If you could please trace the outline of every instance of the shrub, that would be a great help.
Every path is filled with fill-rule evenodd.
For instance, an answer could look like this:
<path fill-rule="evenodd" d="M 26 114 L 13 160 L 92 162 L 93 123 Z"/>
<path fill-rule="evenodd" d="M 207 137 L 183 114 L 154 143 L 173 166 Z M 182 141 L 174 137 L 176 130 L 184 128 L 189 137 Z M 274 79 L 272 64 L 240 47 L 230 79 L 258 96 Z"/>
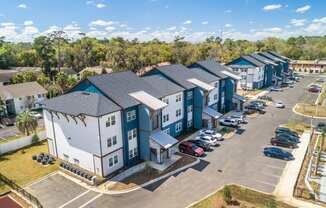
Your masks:
<path fill-rule="evenodd" d="M 264 207 L 265 208 L 277 208 L 277 202 L 276 204 L 275 200 L 272 199 L 266 203 Z"/>
<path fill-rule="evenodd" d="M 223 189 L 223 200 L 228 204 L 230 204 L 232 201 L 232 195 L 231 190 L 229 186 L 225 186 Z"/>
<path fill-rule="evenodd" d="M 33 144 L 39 142 L 39 138 L 37 134 L 34 134 L 32 137 L 32 142 Z"/>

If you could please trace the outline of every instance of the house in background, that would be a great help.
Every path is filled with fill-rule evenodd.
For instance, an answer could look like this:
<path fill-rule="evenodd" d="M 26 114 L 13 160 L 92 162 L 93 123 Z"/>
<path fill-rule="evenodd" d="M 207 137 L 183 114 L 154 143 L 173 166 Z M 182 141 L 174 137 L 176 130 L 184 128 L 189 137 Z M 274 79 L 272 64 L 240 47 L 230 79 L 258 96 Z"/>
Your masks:
<path fill-rule="evenodd" d="M 235 95 L 236 94 L 237 82 L 242 78 L 232 72 L 228 67 L 224 66 L 213 60 L 208 60 L 204 61 L 200 61 L 193 64 L 188 67 L 197 70 L 202 70 L 207 72 L 219 78 L 219 83 L 218 90 L 219 94 L 218 101 L 218 112 L 219 112 L 223 114 L 228 112 L 234 109 L 234 99 L 238 100 L 237 106 L 241 106 L 242 101 L 236 98 L 239 98 L 233 95 Z"/>
<path fill-rule="evenodd" d="M 240 85 L 241 89 L 250 89 L 248 90 L 259 89 L 265 87 L 265 83 L 267 83 L 267 76 L 265 76 L 265 67 L 266 65 L 262 62 L 261 62 L 250 56 L 242 56 L 225 65 L 228 65 L 231 69 L 232 67 L 233 72 L 238 73 L 239 76 L 241 76 Z"/>
<path fill-rule="evenodd" d="M 40 102 L 46 99 L 47 90 L 46 90 L 40 85 L 36 82 L 25 82 L 27 83 L 23 83 L 8 85 L 0 86 L 0 95 L 1 99 L 5 102 L 6 106 L 6 113 L 9 115 L 15 115 L 27 110 L 36 109 L 40 108 L 41 107 Z"/>
<path fill-rule="evenodd" d="M 302 73 L 313 73 L 318 74 L 326 72 L 326 60 L 293 60 L 290 64 L 290 68 L 294 71 Z"/>

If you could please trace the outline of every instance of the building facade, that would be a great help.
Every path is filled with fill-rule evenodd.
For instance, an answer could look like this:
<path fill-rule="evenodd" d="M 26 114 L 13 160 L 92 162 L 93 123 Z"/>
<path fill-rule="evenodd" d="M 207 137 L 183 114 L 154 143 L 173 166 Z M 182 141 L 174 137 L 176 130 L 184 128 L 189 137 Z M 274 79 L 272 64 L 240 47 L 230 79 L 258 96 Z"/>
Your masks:
<path fill-rule="evenodd" d="M 293 60 L 290 64 L 290 68 L 294 71 L 301 73 L 313 73 L 318 74 L 326 72 L 326 60 Z"/>

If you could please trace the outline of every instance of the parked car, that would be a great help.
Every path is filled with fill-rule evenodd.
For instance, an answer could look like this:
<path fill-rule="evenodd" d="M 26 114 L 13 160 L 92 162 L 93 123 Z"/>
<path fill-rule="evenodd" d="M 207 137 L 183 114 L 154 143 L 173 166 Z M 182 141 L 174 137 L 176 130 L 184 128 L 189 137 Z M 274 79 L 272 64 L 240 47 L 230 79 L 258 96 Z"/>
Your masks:
<path fill-rule="evenodd" d="M 294 88 L 294 84 L 289 84 L 289 88 Z"/>
<path fill-rule="evenodd" d="M 273 93 L 273 91 L 277 92 L 281 92 L 284 90 L 278 87 L 273 87 L 269 90 L 272 91 Z"/>
<path fill-rule="evenodd" d="M 325 78 L 319 78 L 315 81 L 317 82 L 324 83 L 326 81 Z"/>
<path fill-rule="evenodd" d="M 299 138 L 289 133 L 284 132 L 282 133 L 278 133 L 276 134 L 276 138 L 283 138 L 287 139 L 296 143 L 300 143 L 300 142 Z"/>
<path fill-rule="evenodd" d="M 245 110 L 253 110 L 261 114 L 264 114 L 266 111 L 263 109 L 265 108 L 254 104 L 250 104 L 246 106 L 245 105 Z"/>
<path fill-rule="evenodd" d="M 272 138 L 271 140 L 271 144 L 274 146 L 280 146 L 287 147 L 292 149 L 298 147 L 297 143 L 283 137 L 279 137 L 281 138 Z"/>
<path fill-rule="evenodd" d="M 2 120 L 2 124 L 6 126 L 14 126 L 15 122 L 15 118 L 3 118 Z"/>
<path fill-rule="evenodd" d="M 322 132 L 322 131 L 326 131 L 326 123 L 319 122 L 321 123 L 318 123 L 316 127 L 317 131 Z"/>
<path fill-rule="evenodd" d="M 218 141 L 223 141 L 224 139 L 222 138 L 222 134 L 214 130 L 210 129 L 203 129 L 199 131 L 199 135 L 202 136 L 208 135 L 214 138 Z"/>
<path fill-rule="evenodd" d="M 35 117 L 35 118 L 40 119 L 42 118 L 42 114 L 34 111 L 31 111 L 30 114 Z"/>
<path fill-rule="evenodd" d="M 275 107 L 278 108 L 285 108 L 285 106 L 283 102 L 282 101 L 278 101 L 275 103 Z"/>
<path fill-rule="evenodd" d="M 239 125 L 238 121 L 234 119 L 228 118 L 227 118 L 220 119 L 220 125 L 226 126 L 233 127 L 237 128 Z"/>
<path fill-rule="evenodd" d="M 179 144 L 179 151 L 183 153 L 189 154 L 194 156 L 199 157 L 204 155 L 204 150 L 196 145 L 190 142 L 186 141 L 185 141 Z"/>
<path fill-rule="evenodd" d="M 205 151 L 211 151 L 212 149 L 211 145 L 208 143 L 201 140 L 188 140 L 188 142 L 190 142 L 196 145 L 201 148 Z"/>
<path fill-rule="evenodd" d="M 276 147 L 268 147 L 264 148 L 264 152 L 263 150 L 265 156 L 276 158 L 283 159 L 288 161 L 290 160 L 294 160 L 294 156 L 289 152 L 288 152 Z"/>
<path fill-rule="evenodd" d="M 213 138 L 214 137 L 207 135 L 203 135 L 205 136 L 197 136 L 196 138 L 197 140 L 201 140 L 211 145 L 212 146 L 217 146 L 218 144 L 218 143 L 217 139 Z"/>
<path fill-rule="evenodd" d="M 273 100 L 271 96 L 263 95 L 265 96 L 259 96 L 258 99 L 263 100 L 272 101 Z"/>
<path fill-rule="evenodd" d="M 309 87 L 308 91 L 312 93 L 318 93 L 322 90 L 320 88 L 314 87 Z"/>
<path fill-rule="evenodd" d="M 275 131 L 276 134 L 281 133 L 285 133 L 283 132 L 291 134 L 297 137 L 299 137 L 298 133 L 288 128 L 284 127 L 277 127 Z"/>
<path fill-rule="evenodd" d="M 259 100 L 255 100 L 253 101 L 252 101 L 248 104 L 256 105 L 260 107 L 266 107 L 267 105 L 265 101 Z"/>
<path fill-rule="evenodd" d="M 229 117 L 232 119 L 233 119 L 237 120 L 240 125 L 242 122 L 242 124 L 246 124 L 249 122 L 246 120 L 246 116 L 245 115 L 241 113 L 242 114 L 234 114 Z"/>

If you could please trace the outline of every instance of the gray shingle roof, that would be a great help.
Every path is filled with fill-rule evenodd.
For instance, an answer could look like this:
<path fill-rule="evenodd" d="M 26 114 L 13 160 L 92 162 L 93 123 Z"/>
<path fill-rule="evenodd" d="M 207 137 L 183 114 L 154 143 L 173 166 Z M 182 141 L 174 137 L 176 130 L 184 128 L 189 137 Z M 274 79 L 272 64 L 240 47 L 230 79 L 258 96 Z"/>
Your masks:
<path fill-rule="evenodd" d="M 208 81 L 209 81 L 209 83 L 215 82 L 220 80 L 220 78 L 216 76 L 215 76 L 201 68 L 190 68 L 190 70 L 191 70 L 199 76 Z"/>
<path fill-rule="evenodd" d="M 285 61 L 289 61 L 290 59 L 274 51 L 269 51 L 267 52 Z"/>
<path fill-rule="evenodd" d="M 271 54 L 267 52 L 260 52 L 262 53 L 258 53 L 261 54 L 266 57 L 272 60 L 272 61 L 281 62 L 286 62 L 277 57 L 272 55 L 273 54 Z"/>
<path fill-rule="evenodd" d="M 162 77 L 158 75 L 154 75 L 150 76 L 146 76 L 141 78 L 146 81 L 148 83 L 154 88 L 161 93 L 158 95 L 160 98 L 163 97 L 174 94 L 184 91 L 184 88 L 180 87 L 179 85 L 175 84 L 171 81 L 167 80 L 167 79 Z"/>
<path fill-rule="evenodd" d="M 275 64 L 276 64 L 276 63 L 269 59 L 256 53 L 254 53 L 250 55 L 252 57 L 260 61 L 266 63 L 264 64 L 269 64 L 271 62 Z"/>
<path fill-rule="evenodd" d="M 191 89 L 196 87 L 196 86 L 188 81 L 186 80 L 193 78 L 195 78 L 199 80 L 208 84 L 210 83 L 210 81 L 205 79 L 204 77 L 200 76 L 196 73 L 194 73 L 194 72 L 183 65 L 179 64 L 176 64 L 172 65 L 168 65 L 155 68 L 170 79 L 174 81 L 181 86 L 186 89 Z"/>
<path fill-rule="evenodd" d="M 96 117 L 108 114 L 114 112 L 119 111 L 121 108 L 117 105 L 104 96 L 97 93 L 93 93 L 76 91 L 48 100 L 42 102 L 44 109 L 52 110 L 58 112 L 65 113 L 70 115 L 77 116 L 83 114 Z"/>
<path fill-rule="evenodd" d="M 87 79 L 107 96 L 123 108 L 128 108 L 140 104 L 137 100 L 129 95 L 129 93 L 140 91 L 144 91 L 151 95 L 155 97 L 161 93 L 158 91 L 131 71 L 120 72 L 116 73 L 106 74 L 90 77 Z"/>
<path fill-rule="evenodd" d="M 242 58 L 253 64 L 258 67 L 264 67 L 265 65 L 265 64 L 250 56 L 241 56 L 241 58 Z"/>
<path fill-rule="evenodd" d="M 223 71 L 230 71 L 232 73 L 226 66 L 220 64 L 213 60 L 208 60 L 204 61 L 200 61 L 195 63 L 197 64 L 204 68 L 211 73 L 223 79 L 229 77 L 221 72 Z"/>

